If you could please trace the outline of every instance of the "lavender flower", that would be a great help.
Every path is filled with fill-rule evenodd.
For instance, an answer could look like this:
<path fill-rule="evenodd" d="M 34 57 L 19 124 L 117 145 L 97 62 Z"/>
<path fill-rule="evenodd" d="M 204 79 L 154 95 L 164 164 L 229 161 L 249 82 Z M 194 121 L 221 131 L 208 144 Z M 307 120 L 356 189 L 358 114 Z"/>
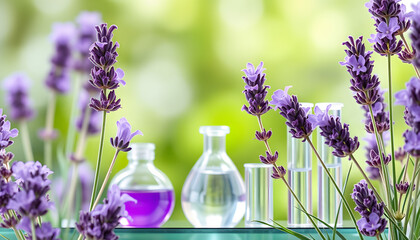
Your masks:
<path fill-rule="evenodd" d="M 30 80 L 25 74 L 21 73 L 15 73 L 7 77 L 4 81 L 3 86 L 7 93 L 6 97 L 6 101 L 10 108 L 10 119 L 19 121 L 31 119 L 34 115 L 34 110 L 32 109 L 31 102 L 28 96 L 28 92 L 30 85 Z"/>
<path fill-rule="evenodd" d="M 405 159 L 407 155 L 407 154 L 403 148 L 401 147 L 399 147 L 395 152 L 395 159 L 401 162 L 402 163 Z"/>
<path fill-rule="evenodd" d="M 378 98 L 375 103 L 372 104 L 372 112 L 375 120 L 376 126 L 377 131 L 381 134 L 389 130 L 390 128 L 389 112 L 385 112 L 386 105 L 384 101 L 384 96 L 383 98 L 384 91 L 380 90 L 379 86 L 377 87 L 378 91 Z M 373 125 L 370 110 L 368 106 L 364 105 L 362 105 L 363 110 L 364 108 L 365 114 L 365 130 L 369 133 L 374 134 L 375 132 L 375 128 Z"/>
<path fill-rule="evenodd" d="M 380 174 L 379 168 L 368 166 L 367 165 L 366 170 L 369 174 L 369 176 L 368 177 L 373 180 L 379 180 L 381 179 Z"/>
<path fill-rule="evenodd" d="M 8 210 L 8 208 L 7 207 L 11 199 L 13 199 L 16 193 L 18 192 L 18 188 L 16 183 L 12 181 L 8 182 L 5 181 L 5 179 L 0 179 L 0 213 L 3 214 L 7 212 Z"/>
<path fill-rule="evenodd" d="M 249 103 L 249 107 L 245 105 L 241 108 L 248 113 L 255 116 L 259 116 L 266 113 L 272 108 L 268 105 L 268 101 L 265 98 L 267 94 L 267 89 L 271 87 L 264 84 L 265 80 L 265 74 L 262 72 L 266 69 L 263 66 L 263 62 L 261 62 L 259 66 L 255 69 L 252 63 L 248 63 L 246 67 L 248 68 L 241 70 L 245 72 L 246 76 L 242 77 L 245 83 L 246 83 L 244 92 L 246 99 Z"/>
<path fill-rule="evenodd" d="M 369 166 L 379 168 L 377 169 L 381 169 L 382 163 L 380 157 L 380 156 L 376 151 L 372 150 L 371 149 L 370 156 L 370 157 L 366 162 Z M 382 157 L 385 165 L 387 165 L 391 160 L 391 156 L 389 153 L 388 156 L 384 156 L 386 155 L 382 153 Z"/>
<path fill-rule="evenodd" d="M 361 219 L 357 221 L 357 226 L 363 235 L 373 237 L 381 234 L 385 229 L 387 224 L 387 220 L 384 218 L 380 218 L 380 217 L 377 213 L 373 213 L 366 217 L 362 217 Z"/>
<path fill-rule="evenodd" d="M 46 214 L 53 204 L 46 195 L 50 188 L 51 181 L 47 177 L 52 173 L 46 166 L 42 166 L 39 162 L 29 162 L 25 163 L 21 162 L 15 162 L 12 167 L 13 176 L 15 177 L 20 189 L 20 190 L 10 202 L 7 206 L 8 208 L 16 210 L 20 215 L 29 217 L 32 219 Z"/>
<path fill-rule="evenodd" d="M 132 149 L 129 145 L 132 138 L 136 135 L 143 135 L 142 131 L 136 130 L 135 132 L 131 133 L 131 126 L 125 118 L 121 118 L 117 123 L 117 135 L 115 138 L 111 138 L 110 140 L 113 147 L 120 151 L 127 152 L 131 150 Z"/>
<path fill-rule="evenodd" d="M 401 193 L 399 194 L 404 194 L 408 191 L 409 185 L 409 183 L 408 182 L 404 182 L 403 184 L 402 180 L 399 184 L 396 184 L 396 188 L 397 192 Z"/>
<path fill-rule="evenodd" d="M 50 71 L 47 77 L 45 82 L 48 87 L 55 92 L 63 94 L 67 93 L 70 89 L 70 66 L 71 56 L 72 42 L 75 32 L 75 26 L 71 23 L 57 23 L 53 25 L 53 31 L 51 37 L 52 42 L 55 44 L 55 53 L 51 60 L 52 66 Z"/>
<path fill-rule="evenodd" d="M 118 28 L 113 24 L 108 30 L 107 24 L 101 24 L 100 26 L 96 26 L 97 36 L 97 41 L 91 46 L 90 53 L 90 60 L 94 66 L 91 71 L 91 80 L 89 80 L 90 84 L 94 87 L 101 90 L 100 99 L 92 98 L 89 106 L 98 111 L 104 111 L 108 112 L 117 110 L 121 107 L 120 103 L 120 99 L 117 100 L 114 89 L 118 88 L 120 84 L 125 85 L 125 81 L 122 80 L 124 73 L 121 69 L 114 70 L 112 65 L 116 63 L 116 58 L 118 54 L 115 49 L 119 47 L 119 45 L 116 41 L 115 45 L 112 41 L 113 31 Z M 111 89 L 112 91 L 106 96 L 106 89 Z"/>
<path fill-rule="evenodd" d="M 125 209 L 125 202 L 135 202 L 137 201 L 126 194 L 121 195 L 120 191 L 116 185 L 112 185 L 108 192 L 107 198 L 104 200 L 104 204 L 100 204 L 91 212 L 87 212 L 81 211 L 79 222 L 75 224 L 77 229 L 86 239 L 113 239 L 111 240 L 118 239 L 114 232 L 115 227 L 118 227 L 119 221 L 122 217 L 129 217 L 127 212 Z"/>
<path fill-rule="evenodd" d="M 410 81 L 406 83 L 406 89 L 400 91 L 395 94 L 396 99 L 395 104 L 400 105 L 404 105 L 406 109 L 405 115 L 405 119 L 407 124 L 413 128 L 408 130 L 403 134 L 405 141 L 404 150 L 410 154 L 411 156 L 418 157 L 420 156 L 420 83 L 419 79 L 413 77 Z"/>
<path fill-rule="evenodd" d="M 48 223 L 43 223 L 40 225 L 37 223 L 35 223 L 35 235 L 37 240 L 59 240 L 60 230 L 59 228 L 53 228 L 51 224 L 52 223 L 46 222 Z M 32 239 L 32 235 L 31 222 L 30 218 L 26 217 L 25 216 L 17 226 L 17 228 L 25 231 L 27 235 L 27 239 Z"/>
<path fill-rule="evenodd" d="M 274 155 L 271 155 L 267 150 L 266 153 L 266 157 L 265 157 L 261 155 L 259 157 L 262 163 L 267 164 L 273 164 L 277 161 L 278 157 L 278 152 L 276 151 Z"/>
<path fill-rule="evenodd" d="M 297 96 L 293 95 L 293 96 L 288 95 L 287 91 L 292 86 L 287 86 L 284 91 L 280 90 L 275 91 L 272 97 L 270 104 L 275 105 L 275 109 L 279 109 L 282 116 L 287 119 L 286 124 L 290 129 L 289 131 L 294 138 L 304 138 L 304 141 L 311 134 L 313 130 L 313 126 L 308 120 L 308 115 L 310 108 L 303 108 L 298 101 Z"/>
<path fill-rule="evenodd" d="M 259 132 L 260 131 L 256 131 L 255 135 L 257 140 L 262 141 L 266 141 L 271 137 L 272 133 L 272 131 L 271 130 L 267 131 L 264 128 L 263 131 Z"/>
<path fill-rule="evenodd" d="M 420 68 L 420 58 L 419 53 L 420 55 L 420 3 L 416 3 L 418 4 L 412 5 L 413 9 L 412 24 L 410 38 L 411 36 L 413 51 L 415 55 L 415 56 L 413 60 L 413 65 L 414 63 L 415 67 Z"/>
<path fill-rule="evenodd" d="M 112 111 L 115 111 L 121 108 L 120 101 L 122 100 L 118 99 L 116 99 L 115 91 L 113 90 L 106 96 L 104 91 L 101 91 L 100 96 L 100 100 L 96 99 L 97 98 L 92 98 L 90 103 L 89 106 L 97 111 L 105 111 L 108 113 Z"/>
<path fill-rule="evenodd" d="M 15 129 L 10 129 L 10 122 L 8 121 L 6 121 L 6 115 L 3 115 L 3 109 L 0 108 L 0 150 L 3 149 L 4 149 L 14 143 L 13 142 L 13 141 L 9 139 L 12 138 L 17 137 L 18 133 L 18 130 L 14 128 Z"/>
<path fill-rule="evenodd" d="M 374 50 L 378 53 L 383 56 L 398 54 L 401 50 L 403 45 L 402 41 L 397 41 L 395 36 L 401 34 L 407 30 L 410 24 L 405 17 L 405 6 L 404 8 L 404 12 L 401 11 L 401 6 L 397 0 L 371 0 L 366 6 L 371 14 L 372 14 L 375 21 L 375 25 L 377 34 L 372 34 L 371 43 L 374 43 Z"/>
<path fill-rule="evenodd" d="M 101 14 L 97 12 L 90 12 L 84 11 L 79 14 L 76 19 L 78 26 L 78 38 L 75 47 L 79 54 L 79 58 L 75 61 L 74 68 L 79 71 L 84 72 L 89 74 L 93 66 L 89 59 L 90 52 L 89 49 L 95 40 L 96 36 L 95 26 L 101 23 Z"/>
<path fill-rule="evenodd" d="M 395 94 L 396 101 L 395 102 L 396 105 L 404 105 L 407 109 L 412 118 L 412 119 L 409 120 L 415 122 L 420 122 L 420 80 L 414 77 L 410 79 L 410 81 L 406 83 L 406 89 L 400 91 Z"/>
<path fill-rule="evenodd" d="M 373 65 L 374 61 L 371 61 L 370 59 L 372 52 L 365 52 L 365 45 L 362 43 L 363 37 L 359 37 L 355 42 L 352 36 L 349 36 L 349 41 L 342 43 L 349 49 L 345 50 L 347 55 L 344 62 L 340 62 L 340 64 L 347 67 L 347 70 L 350 74 L 352 78 L 350 81 L 351 85 L 350 89 L 356 94 L 353 96 L 358 104 L 367 105 L 375 103 L 379 97 L 378 92 L 379 80 L 376 75 L 372 75 Z"/>
<path fill-rule="evenodd" d="M 359 183 L 354 185 L 354 187 L 353 192 L 351 197 L 355 201 L 356 205 L 355 211 L 359 212 L 362 216 L 368 218 L 371 213 L 375 213 L 379 216 L 382 216 L 384 212 L 384 204 L 382 203 L 378 204 L 375 196 L 372 190 L 368 188 L 366 181 L 363 178 Z"/>
<path fill-rule="evenodd" d="M 273 168 L 273 172 L 271 176 L 272 178 L 277 179 L 284 178 L 284 177 L 286 173 L 286 171 L 284 167 L 282 166 L 278 166 L 277 169 L 278 170 L 277 172 L 274 166 Z"/>
<path fill-rule="evenodd" d="M 367 184 L 365 180 L 361 180 L 358 184 L 355 185 L 353 190 L 352 197 L 356 204 L 355 210 L 361 214 L 362 218 L 358 221 L 357 220 L 357 225 L 362 234 L 369 236 L 375 236 L 381 234 L 384 230 L 387 224 L 387 220 L 382 217 L 384 213 L 384 203 L 378 204 L 375 196 L 372 190 L 368 188 Z"/>
<path fill-rule="evenodd" d="M 405 139 L 405 141 L 404 150 L 414 157 L 420 157 L 420 131 L 416 133 L 414 130 L 407 130 L 403 135 Z"/>
<path fill-rule="evenodd" d="M 349 124 L 341 124 L 339 117 L 329 116 L 328 113 L 330 106 L 328 106 L 324 112 L 316 105 L 314 115 L 310 114 L 308 120 L 313 127 L 319 126 L 321 133 L 320 133 L 325 139 L 325 143 L 329 146 L 334 148 L 332 155 L 339 157 L 344 157 L 349 156 L 349 160 L 353 153 L 357 150 L 360 144 L 356 135 L 352 140 L 349 134 Z"/>

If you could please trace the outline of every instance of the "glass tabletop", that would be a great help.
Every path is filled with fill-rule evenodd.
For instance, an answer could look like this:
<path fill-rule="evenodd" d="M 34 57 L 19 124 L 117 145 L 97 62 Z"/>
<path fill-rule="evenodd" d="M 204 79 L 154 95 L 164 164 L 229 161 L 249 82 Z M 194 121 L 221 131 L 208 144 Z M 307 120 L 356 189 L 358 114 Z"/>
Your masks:
<path fill-rule="evenodd" d="M 115 231 L 121 240 L 130 240 L 134 239 L 149 240 L 287 240 L 298 239 L 293 236 L 276 229 L 270 228 L 117 228 Z M 357 232 L 354 228 L 339 228 L 338 231 L 342 234 L 345 239 L 359 239 Z M 312 228 L 291 228 L 295 231 L 309 237 L 311 236 L 316 239 L 320 239 L 316 231 Z M 8 229 L 0 229 L 0 234 L 9 239 L 16 239 L 12 230 Z M 329 234 L 332 238 L 332 230 L 323 229 L 322 231 Z M 366 240 L 375 238 L 365 237 Z M 341 238 L 335 236 L 337 240 Z M 75 229 L 71 229 L 72 232 Z"/>

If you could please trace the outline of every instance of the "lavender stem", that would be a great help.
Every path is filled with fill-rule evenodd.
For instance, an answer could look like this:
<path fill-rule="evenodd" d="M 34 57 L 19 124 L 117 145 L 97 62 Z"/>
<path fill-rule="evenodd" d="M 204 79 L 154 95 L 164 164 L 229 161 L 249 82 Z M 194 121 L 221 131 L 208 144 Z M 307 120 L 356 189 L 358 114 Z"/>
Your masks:
<path fill-rule="evenodd" d="M 308 142 L 318 159 L 322 166 L 324 170 L 327 174 L 330 180 L 333 184 L 339 194 L 342 199 L 345 206 L 355 226 L 357 226 L 357 223 L 355 218 L 350 207 L 341 190 L 335 181 L 325 164 L 309 137 L 305 137 L 306 141 Z M 356 229 L 358 232 L 360 239 L 364 239 L 358 227 L 356 227 Z"/>
<path fill-rule="evenodd" d="M 107 183 L 109 179 L 113 168 L 116 161 L 116 159 L 120 151 L 121 150 L 117 149 L 114 156 L 107 173 L 101 187 L 99 192 L 93 205 L 92 209 L 94 209 L 99 202 L 100 198 L 104 191 Z"/>
<path fill-rule="evenodd" d="M 31 228 L 32 236 L 32 240 L 36 240 L 37 239 L 36 237 L 35 224 L 35 220 L 33 219 L 31 219 Z"/>
<path fill-rule="evenodd" d="M 393 113 L 392 88 L 391 61 L 391 56 L 388 52 L 388 58 L 387 56 L 388 62 L 388 74 L 389 94 L 389 108 L 390 124 L 391 144 L 391 152 L 392 160 L 391 158 L 392 166 L 392 175 L 393 179 L 392 183 L 394 187 L 396 184 L 396 174 L 395 157 L 394 140 Z M 395 186 L 394 188 L 394 204 L 397 204 L 397 194 Z"/>
<path fill-rule="evenodd" d="M 26 161 L 34 161 L 33 153 L 31 143 L 28 129 L 26 121 L 24 121 L 24 120 L 20 122 L 20 127 L 22 139 L 23 146 L 25 155 Z"/>
<path fill-rule="evenodd" d="M 48 106 L 47 112 L 46 123 L 46 132 L 49 136 L 51 134 L 53 130 L 54 120 L 55 111 L 56 97 L 56 92 L 52 91 Z M 52 140 L 48 137 L 45 141 L 44 149 L 45 161 L 46 165 L 51 168 L 52 168 Z"/>
<path fill-rule="evenodd" d="M 68 129 L 67 133 L 66 146 L 65 150 L 66 156 L 70 155 L 73 149 L 75 136 L 75 128 L 74 124 L 75 120 L 76 110 L 77 101 L 80 95 L 80 82 L 81 74 L 77 74 L 75 78 L 74 91 L 71 108 Z"/>
<path fill-rule="evenodd" d="M 101 132 L 100 142 L 97 161 L 95 172 L 95 177 L 92 192 L 91 200 L 90 204 L 89 211 L 92 211 L 93 207 L 94 199 L 96 195 L 96 191 L 99 179 L 100 169 L 101 162 L 102 156 L 103 147 L 105 131 L 106 119 L 106 111 L 103 111 L 103 118 Z"/>
<path fill-rule="evenodd" d="M 413 179 L 412 184 L 410 187 L 411 189 L 413 185 L 414 186 L 415 179 L 417 180 L 416 185 L 416 187 L 414 197 L 414 202 L 412 208 L 413 212 L 417 210 L 417 199 L 419 191 L 420 175 L 415 173 L 418 171 L 417 168 L 414 168 L 413 173 Z M 414 232 L 416 229 L 416 227 L 414 227 L 416 222 L 416 214 L 413 214 L 412 218 L 411 231 L 410 235 L 410 239 L 413 239 L 414 237 Z M 416 158 L 416 163 L 417 165 L 420 158 Z M 409 220 L 408 218 L 406 222 L 410 221 Z M 408 207 L 407 209 L 409 209 Z"/>

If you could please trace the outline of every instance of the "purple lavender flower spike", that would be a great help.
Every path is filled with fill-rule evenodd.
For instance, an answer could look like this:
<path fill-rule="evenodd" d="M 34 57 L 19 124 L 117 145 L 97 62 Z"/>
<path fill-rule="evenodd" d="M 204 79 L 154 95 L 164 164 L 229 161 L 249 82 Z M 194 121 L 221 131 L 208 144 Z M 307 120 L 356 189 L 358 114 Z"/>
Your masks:
<path fill-rule="evenodd" d="M 97 41 L 91 46 L 90 50 L 91 54 L 89 59 L 94 65 L 107 71 L 109 67 L 116 63 L 116 58 L 118 54 L 115 49 L 119 47 L 118 42 L 113 43 L 112 40 L 113 35 L 113 31 L 117 29 L 117 26 L 113 25 L 108 29 L 106 24 L 101 24 L 100 26 L 96 26 L 97 36 Z"/>
<path fill-rule="evenodd" d="M 355 41 L 352 36 L 349 36 L 349 41 L 343 43 L 348 49 L 345 50 L 346 56 L 344 62 L 340 62 L 340 64 L 347 67 L 347 70 L 350 74 L 352 78 L 350 81 L 351 85 L 350 89 L 355 93 L 354 97 L 357 103 L 362 105 L 366 105 L 375 103 L 379 96 L 377 87 L 379 86 L 379 80 L 376 75 L 372 75 L 373 65 L 374 61 L 370 60 L 372 52 L 366 52 L 365 47 L 362 41 L 364 37 L 360 37 Z"/>
<path fill-rule="evenodd" d="M 373 213 L 366 217 L 362 217 L 361 219 L 357 221 L 357 226 L 363 235 L 373 237 L 381 234 L 385 229 L 387 224 L 387 220 L 384 218 L 380 218 L 379 214 Z"/>
<path fill-rule="evenodd" d="M 380 156 L 376 151 L 372 150 L 371 150 L 369 159 L 366 162 L 369 166 L 379 168 L 377 169 L 381 169 L 382 163 L 380 157 Z M 391 160 L 391 156 L 390 154 L 386 156 L 382 152 L 383 160 L 385 165 L 389 165 L 388 164 Z"/>
<path fill-rule="evenodd" d="M 6 115 L 3 115 L 3 109 L 0 108 L 0 150 L 3 149 L 4 149 L 14 143 L 13 142 L 13 141 L 9 139 L 17 137 L 18 133 L 18 130 L 14 128 L 15 129 L 10 129 L 10 122 L 8 121 L 6 121 Z"/>
<path fill-rule="evenodd" d="M 50 89 L 58 93 L 63 94 L 67 93 L 70 89 L 70 70 L 72 46 L 72 41 L 75 34 L 75 29 L 73 23 L 57 23 L 53 25 L 53 31 L 50 38 L 55 45 L 55 53 L 51 60 L 52 66 L 50 71 L 47 76 L 45 83 Z"/>
<path fill-rule="evenodd" d="M 60 230 L 60 229 L 52 227 L 51 223 L 47 222 L 48 223 L 42 223 L 40 226 L 37 222 L 35 225 L 35 231 L 36 239 L 39 240 L 59 240 Z M 27 236 L 28 234 L 27 239 L 32 239 L 31 221 L 28 217 L 24 217 L 21 221 L 17 226 L 18 229 L 26 231 Z"/>
<path fill-rule="evenodd" d="M 110 140 L 113 147 L 121 151 L 126 152 L 130 151 L 132 147 L 129 147 L 130 142 L 133 137 L 137 135 L 143 135 L 142 131 L 136 130 L 135 132 L 131 133 L 131 126 L 125 118 L 121 118 L 117 123 L 117 135 L 115 138 L 111 138 Z"/>
<path fill-rule="evenodd" d="M 406 89 L 400 91 L 395 94 L 396 101 L 395 102 L 396 105 L 404 105 L 410 113 L 413 118 L 412 120 L 415 122 L 420 122 L 420 80 L 414 77 L 410 79 L 410 81 L 406 83 Z"/>
<path fill-rule="evenodd" d="M 294 138 L 303 138 L 303 141 L 312 133 L 313 129 L 312 124 L 308 120 L 309 108 L 303 108 L 298 101 L 297 96 L 293 95 L 293 96 L 288 95 L 287 91 L 292 86 L 287 86 L 284 91 L 280 90 L 275 91 L 272 97 L 270 104 L 275 105 L 275 110 L 279 109 L 281 114 L 286 120 L 286 125 L 290 128 L 290 132 Z"/>
<path fill-rule="evenodd" d="M 369 174 L 369 176 L 368 177 L 373 180 L 381 180 L 380 173 L 379 169 L 375 167 L 368 166 L 366 169 L 366 170 Z"/>
<path fill-rule="evenodd" d="M 78 25 L 78 38 L 75 47 L 79 54 L 79 58 L 75 61 L 74 68 L 79 71 L 84 72 L 89 74 L 91 69 L 93 66 L 89 59 L 90 52 L 89 49 L 94 42 L 96 38 L 96 33 L 95 26 L 102 22 L 101 18 L 101 14 L 97 12 L 90 12 L 84 11 L 77 16 L 76 21 Z"/>
<path fill-rule="evenodd" d="M 367 4 L 366 6 L 371 14 L 372 14 L 375 21 L 375 25 L 377 34 L 373 39 L 374 46 L 374 50 L 378 53 L 383 56 L 398 54 L 402 49 L 403 41 L 397 41 L 395 36 L 404 33 L 408 28 L 410 24 L 406 19 L 405 8 L 401 8 L 401 4 L 399 4 L 397 0 L 374 0 Z"/>
<path fill-rule="evenodd" d="M 405 141 L 404 150 L 412 156 L 415 157 L 420 157 L 420 132 L 417 132 L 417 133 L 413 130 L 407 130 L 403 135 L 405 139 Z"/>
<path fill-rule="evenodd" d="M 264 128 L 262 132 L 258 131 L 256 131 L 255 135 L 257 140 L 262 141 L 266 141 L 272 136 L 272 132 L 271 130 L 267 131 Z"/>
<path fill-rule="evenodd" d="M 273 172 L 271 176 L 272 178 L 277 179 L 284 178 L 285 174 L 286 176 L 286 171 L 284 167 L 282 166 L 277 167 L 278 171 L 276 171 L 276 170 L 273 166 Z"/>
<path fill-rule="evenodd" d="M 355 210 L 361 214 L 362 218 L 357 223 L 358 228 L 364 235 L 369 236 L 376 236 L 377 234 L 381 234 L 384 230 L 387 222 L 385 218 L 382 218 L 384 211 L 384 203 L 377 203 L 377 200 L 372 190 L 368 188 L 366 181 L 363 178 L 358 184 L 354 185 L 354 189 L 352 194 L 352 198 L 356 204 Z"/>
<path fill-rule="evenodd" d="M 7 93 L 6 97 L 6 101 L 10 107 L 10 118 L 17 121 L 30 120 L 34 115 L 34 110 L 32 109 L 31 102 L 28 95 L 28 91 L 30 86 L 30 80 L 25 74 L 21 73 L 15 73 L 4 79 L 3 86 Z"/>
<path fill-rule="evenodd" d="M 5 179 L 0 179 L 0 213 L 2 214 L 7 213 L 8 209 L 9 210 L 7 207 L 10 200 L 14 198 L 15 195 L 18 191 L 18 187 L 16 183 L 12 181 L 8 182 L 5 181 Z"/>
<path fill-rule="evenodd" d="M 82 234 L 85 238 L 90 239 L 104 239 L 115 240 L 119 237 L 115 235 L 114 230 L 119 224 L 119 219 L 123 217 L 128 217 L 128 214 L 123 203 L 131 201 L 135 202 L 137 201 L 126 194 L 121 195 L 120 191 L 116 185 L 112 185 L 108 191 L 107 197 L 104 201 L 104 204 L 100 204 L 91 212 L 87 212 L 81 211 L 79 221 L 76 225 L 78 232 Z"/>
<path fill-rule="evenodd" d="M 268 102 L 265 98 L 267 94 L 267 89 L 271 87 L 264 84 L 265 80 L 265 74 L 262 72 L 266 69 L 263 67 L 263 63 L 262 61 L 256 70 L 253 65 L 250 63 L 247 64 L 247 68 L 242 70 L 245 72 L 246 76 L 242 77 L 246 84 L 244 92 L 246 99 L 249 103 L 249 107 L 245 105 L 241 108 L 248 113 L 255 116 L 259 116 L 265 113 L 271 109 Z"/>
<path fill-rule="evenodd" d="M 115 91 L 113 90 L 108 94 L 108 98 L 107 95 L 106 97 L 104 91 L 101 91 L 100 96 L 100 100 L 99 100 L 95 98 L 91 98 L 91 102 L 90 102 L 89 106 L 97 111 L 106 111 L 107 113 L 118 110 L 121 106 L 120 103 L 121 99 L 116 99 Z"/>
<path fill-rule="evenodd" d="M 357 58 L 353 55 L 348 60 L 348 64 L 353 68 L 351 69 L 357 73 L 355 74 L 360 74 L 360 72 L 366 72 L 367 69 L 365 65 L 365 60 L 363 56 L 359 56 L 359 59 L 355 59 Z"/>
<path fill-rule="evenodd" d="M 395 159 L 401 162 L 402 163 L 406 158 L 407 154 L 403 148 L 401 147 L 399 147 L 395 152 Z"/>
<path fill-rule="evenodd" d="M 375 103 L 372 104 L 372 111 L 375 119 L 377 131 L 381 134 L 389 130 L 390 127 L 389 112 L 385 111 L 386 106 L 383 95 L 385 91 L 381 90 L 378 90 L 378 97 Z M 365 130 L 369 133 L 375 133 L 375 130 L 372 121 L 370 111 L 368 106 L 362 104 L 362 108 L 365 112 L 364 117 L 365 115 Z"/>
<path fill-rule="evenodd" d="M 415 50 L 415 56 L 413 60 L 413 64 L 418 68 L 420 68 L 420 55 L 419 57 L 420 51 L 420 3 L 416 3 L 418 4 L 412 5 L 413 11 L 412 20 L 412 24 L 410 38 L 411 36 L 413 50 Z"/>
<path fill-rule="evenodd" d="M 399 30 L 398 19 L 395 17 L 394 17 L 390 19 L 388 25 L 386 22 L 382 22 L 377 26 L 378 33 L 377 35 L 379 39 L 382 39 L 387 38 L 388 40 L 392 40 L 394 36 L 393 35 Z"/>
<path fill-rule="evenodd" d="M 109 71 L 105 71 L 105 70 L 99 67 L 95 66 L 96 67 L 92 68 L 91 75 L 92 79 L 88 81 L 90 84 L 96 88 L 101 89 L 108 89 L 112 90 L 118 88 L 120 84 L 125 85 L 125 81 L 121 79 L 124 77 L 124 73 L 122 69 L 118 68 L 117 70 L 114 70 L 114 67 L 110 67 Z"/>
<path fill-rule="evenodd" d="M 273 164 L 277 161 L 278 157 L 278 152 L 276 151 L 274 155 L 271 155 L 267 150 L 266 153 L 266 157 L 265 157 L 261 155 L 259 157 L 261 162 L 265 164 Z"/>
<path fill-rule="evenodd" d="M 309 120 L 311 125 L 319 126 L 321 136 L 325 136 L 325 143 L 329 146 L 334 148 L 332 153 L 334 156 L 341 157 L 351 156 L 358 148 L 360 144 L 356 135 L 352 140 L 349 133 L 349 124 L 341 124 L 339 117 L 329 116 L 327 112 L 329 108 L 328 108 L 324 111 L 316 108 L 315 115 L 309 116 Z M 327 117 L 329 118 L 327 122 Z"/>
<path fill-rule="evenodd" d="M 49 201 L 49 199 L 46 194 L 50 189 L 51 182 L 47 177 L 52 173 L 47 167 L 42 165 L 38 162 L 29 162 L 25 163 L 21 162 L 15 162 L 12 166 L 13 175 L 18 183 L 20 190 L 11 201 L 10 200 L 7 206 L 8 208 L 16 210 L 20 215 L 35 218 L 46 214 L 49 209 L 53 207 L 53 203 Z"/>
<path fill-rule="evenodd" d="M 402 180 L 399 184 L 396 184 L 396 189 L 398 193 L 403 194 L 407 193 L 409 187 L 409 183 L 408 182 L 404 182 L 403 184 Z"/>

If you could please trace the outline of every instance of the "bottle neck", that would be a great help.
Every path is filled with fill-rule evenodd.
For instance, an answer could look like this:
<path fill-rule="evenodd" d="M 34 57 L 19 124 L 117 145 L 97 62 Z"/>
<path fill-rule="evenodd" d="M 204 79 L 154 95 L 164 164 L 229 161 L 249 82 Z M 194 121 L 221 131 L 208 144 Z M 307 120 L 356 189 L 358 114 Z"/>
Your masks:
<path fill-rule="evenodd" d="M 225 139 L 226 137 L 225 135 L 219 136 L 214 136 L 204 135 L 204 145 L 203 143 L 204 148 L 204 152 L 225 152 L 226 150 L 226 143 Z"/>

